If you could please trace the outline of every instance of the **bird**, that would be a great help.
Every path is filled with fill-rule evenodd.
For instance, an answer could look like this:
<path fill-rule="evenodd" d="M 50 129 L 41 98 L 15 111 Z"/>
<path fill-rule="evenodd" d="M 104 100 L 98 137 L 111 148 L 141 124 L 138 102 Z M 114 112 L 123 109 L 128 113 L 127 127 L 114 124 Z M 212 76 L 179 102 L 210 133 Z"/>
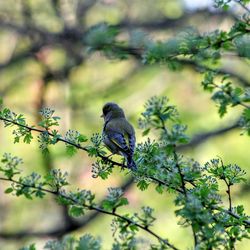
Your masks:
<path fill-rule="evenodd" d="M 104 118 L 104 123 L 102 135 L 103 141 L 106 147 L 110 150 L 112 154 L 118 154 L 124 156 L 127 162 L 127 167 L 130 169 L 135 170 L 137 169 L 136 164 L 133 159 L 136 141 L 134 128 L 127 120 L 124 113 L 123 109 L 113 102 L 108 102 L 103 106 L 102 111 L 102 115 L 100 116 Z"/>

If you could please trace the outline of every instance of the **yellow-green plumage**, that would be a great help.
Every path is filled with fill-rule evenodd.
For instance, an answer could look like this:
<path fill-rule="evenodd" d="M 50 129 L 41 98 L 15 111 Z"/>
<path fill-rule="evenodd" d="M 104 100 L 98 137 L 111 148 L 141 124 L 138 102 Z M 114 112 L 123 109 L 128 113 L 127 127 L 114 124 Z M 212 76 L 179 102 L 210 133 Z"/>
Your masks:
<path fill-rule="evenodd" d="M 133 156 L 135 145 L 135 134 L 133 126 L 126 120 L 125 115 L 123 111 L 117 104 L 113 103 L 106 103 L 103 108 L 104 125 L 103 132 L 103 141 L 107 148 L 114 154 L 121 154 L 127 159 L 127 163 L 129 168 L 135 168 L 136 166 L 132 158 Z"/>
<path fill-rule="evenodd" d="M 128 122 L 125 118 L 115 118 L 108 122 L 105 127 L 105 134 L 110 135 L 108 134 L 114 133 L 118 133 L 123 135 L 128 145 L 129 143 L 129 136 L 133 136 L 134 134 L 134 130 L 133 128 Z M 108 146 L 112 153 L 119 153 L 119 143 L 117 148 L 117 146 L 116 140 L 108 139 L 105 141 L 109 143 L 106 144 L 110 144 Z M 116 145 L 113 145 L 114 144 Z"/>

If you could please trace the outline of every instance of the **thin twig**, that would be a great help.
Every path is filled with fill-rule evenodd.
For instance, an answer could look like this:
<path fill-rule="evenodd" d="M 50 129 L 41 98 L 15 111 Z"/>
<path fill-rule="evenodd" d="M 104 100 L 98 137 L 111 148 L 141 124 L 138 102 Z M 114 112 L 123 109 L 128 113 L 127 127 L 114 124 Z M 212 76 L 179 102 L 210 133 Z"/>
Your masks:
<path fill-rule="evenodd" d="M 232 211 L 232 206 L 231 191 L 231 185 L 229 184 L 227 184 L 227 191 L 226 191 L 228 195 L 229 205 L 229 211 Z"/>
<path fill-rule="evenodd" d="M 177 248 L 168 242 L 168 240 L 164 239 L 158 235 L 146 226 L 144 226 L 134 221 L 133 220 L 119 214 L 114 211 L 111 212 L 103 209 L 94 205 L 81 204 L 76 200 L 64 194 L 60 193 L 60 191 L 55 191 L 31 185 L 29 185 L 13 179 L 3 178 L 5 177 L 0 177 L 0 180 L 12 182 L 22 186 L 23 187 L 33 188 L 33 189 L 49 193 L 58 197 L 60 197 L 60 196 L 76 205 L 79 205 L 89 210 L 93 210 L 98 212 L 104 214 L 110 215 L 121 219 L 129 223 L 128 224 L 128 225 L 132 224 L 138 227 L 144 231 L 150 234 L 156 238 L 161 242 L 165 244 L 172 249 L 177 250 L 179 250 Z"/>
<path fill-rule="evenodd" d="M 225 175 L 224 172 L 226 170 L 222 159 L 220 159 L 222 168 L 223 168 L 223 176 L 221 178 L 225 183 L 227 187 L 227 188 L 226 192 L 228 196 L 229 206 L 229 211 L 232 211 L 232 206 L 231 191 L 231 186 L 232 184 L 227 180 Z"/>
<path fill-rule="evenodd" d="M 181 169 L 181 168 L 178 162 L 178 156 L 176 152 L 176 150 L 174 150 L 174 155 L 175 163 L 179 173 L 181 181 L 181 185 L 183 192 L 185 196 L 185 198 L 186 204 L 188 201 L 187 190 L 185 184 L 185 177 L 182 172 Z M 193 234 L 194 240 L 194 248 L 196 248 L 198 243 L 198 239 L 195 231 L 194 223 L 192 220 L 191 226 Z"/>
<path fill-rule="evenodd" d="M 226 90 L 221 86 L 217 84 L 213 83 L 212 84 L 212 85 L 219 89 L 231 98 L 233 102 L 233 97 L 231 92 Z M 249 109 L 250 109 L 250 106 L 247 105 L 240 101 L 239 102 L 238 100 L 237 105 L 241 105 L 241 106 L 246 108 Z"/>
<path fill-rule="evenodd" d="M 36 232 L 28 230 L 24 230 L 16 232 L 0 232 L 0 238 L 9 239 L 11 240 L 16 239 L 21 239 L 25 237 L 49 237 L 47 236 L 54 237 L 61 237 L 66 234 L 70 233 L 86 226 L 95 219 L 102 214 L 96 211 L 91 212 L 93 213 L 87 214 L 80 220 L 73 220 L 69 223 L 63 226 L 59 227 L 55 227 L 54 229 L 41 231 L 36 231 Z M 134 179 L 133 178 L 129 178 L 125 183 L 120 186 L 120 187 L 123 191 L 128 189 L 134 181 Z M 102 204 L 103 200 L 98 203 Z"/>
<path fill-rule="evenodd" d="M 215 69 L 212 68 L 208 66 L 200 64 L 196 61 L 188 59 L 178 59 L 177 61 L 183 65 L 189 66 L 197 72 L 201 73 L 205 71 L 208 71 L 216 73 L 220 75 L 228 75 L 232 78 L 236 79 L 239 83 L 240 84 L 245 87 L 249 87 L 250 85 L 250 81 L 249 81 L 245 78 L 239 74 L 230 70 L 225 68 Z"/>
<path fill-rule="evenodd" d="M 242 217 L 236 214 L 232 211 L 227 210 L 229 209 L 224 209 L 220 207 L 214 206 L 212 206 L 213 209 L 219 211 L 223 212 L 237 219 L 242 221 L 247 228 L 250 228 L 250 220 L 245 220 L 247 219 L 242 220 Z"/>
<path fill-rule="evenodd" d="M 239 118 L 236 122 L 226 127 L 213 130 L 213 131 L 206 132 L 199 134 L 193 136 L 189 143 L 177 146 L 177 150 L 184 150 L 190 148 L 192 148 L 204 142 L 210 138 L 216 137 L 231 131 L 235 129 L 239 128 Z"/>
<path fill-rule="evenodd" d="M 178 162 L 178 156 L 176 152 L 176 145 L 174 145 L 174 153 L 173 151 L 174 156 L 175 164 L 178 170 L 180 176 L 181 182 L 181 193 L 184 194 L 186 203 L 188 202 L 187 190 L 185 184 L 185 177 L 181 170 L 181 168 Z M 192 230 L 194 239 L 194 245 L 195 249 L 198 243 L 198 239 L 195 231 L 194 224 L 192 221 L 191 226 Z M 165 122 L 162 118 L 163 117 L 159 116 L 161 123 L 161 128 L 166 135 L 168 134 L 168 131 L 166 127 Z M 195 185 L 194 183 L 191 184 Z"/>

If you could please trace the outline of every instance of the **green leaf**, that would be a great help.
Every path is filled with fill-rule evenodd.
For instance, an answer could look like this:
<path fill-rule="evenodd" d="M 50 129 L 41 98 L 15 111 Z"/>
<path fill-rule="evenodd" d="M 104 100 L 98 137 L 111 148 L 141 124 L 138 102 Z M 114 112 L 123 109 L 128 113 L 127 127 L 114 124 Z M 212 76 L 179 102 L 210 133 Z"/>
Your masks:
<path fill-rule="evenodd" d="M 220 105 L 219 108 L 218 112 L 221 119 L 227 112 L 227 106 L 225 105 Z"/>
<path fill-rule="evenodd" d="M 131 231 L 135 232 L 139 231 L 138 226 L 133 224 L 129 224 L 131 225 L 129 227 Z"/>
<path fill-rule="evenodd" d="M 224 11 L 227 11 L 229 9 L 229 5 L 226 4 L 222 7 Z"/>
<path fill-rule="evenodd" d="M 49 149 L 47 147 L 42 149 L 42 153 L 45 157 L 49 155 Z"/>
<path fill-rule="evenodd" d="M 66 197 L 61 196 L 57 196 L 59 197 L 56 197 L 57 202 L 62 205 L 68 205 L 72 204 L 72 200 L 71 202 L 70 200 L 65 198 Z"/>
<path fill-rule="evenodd" d="M 26 192 L 23 193 L 23 194 L 27 199 L 32 200 L 32 195 L 30 193 Z"/>
<path fill-rule="evenodd" d="M 158 193 L 162 194 L 164 189 L 162 185 L 157 185 L 156 188 L 155 188 Z"/>
<path fill-rule="evenodd" d="M 124 205 L 128 205 L 129 203 L 127 199 L 128 198 L 123 197 L 122 196 L 116 204 L 116 207 L 119 207 Z"/>
<path fill-rule="evenodd" d="M 14 139 L 14 144 L 17 143 L 19 143 L 20 139 L 20 137 L 16 136 Z"/>
<path fill-rule="evenodd" d="M 68 155 L 72 157 L 72 156 L 76 154 L 77 150 L 77 148 L 75 146 L 67 144 L 66 147 L 66 151 Z"/>
<path fill-rule="evenodd" d="M 70 216 L 74 217 L 78 217 L 84 215 L 85 211 L 84 213 L 84 207 L 82 206 L 72 205 L 70 206 L 68 211 Z"/>
<path fill-rule="evenodd" d="M 239 215 L 243 215 L 244 209 L 245 208 L 241 205 L 238 205 L 236 208 L 236 210 Z"/>
<path fill-rule="evenodd" d="M 109 173 L 104 171 L 100 171 L 98 174 L 99 178 L 100 176 L 102 180 L 106 180 L 108 178 L 109 174 Z"/>
<path fill-rule="evenodd" d="M 245 109 L 243 112 L 243 116 L 248 120 L 250 120 L 250 109 Z"/>
<path fill-rule="evenodd" d="M 13 188 L 9 187 L 11 188 L 7 188 L 5 191 L 6 194 L 11 193 L 13 190 Z"/>
<path fill-rule="evenodd" d="M 144 136 L 148 135 L 149 131 L 150 133 L 150 128 L 147 129 L 143 131 L 142 136 Z"/>
<path fill-rule="evenodd" d="M 79 245 L 74 249 L 79 250 L 99 250 L 101 249 L 100 240 L 98 239 L 96 239 L 92 236 L 88 234 L 87 234 L 82 237 L 81 237 L 79 241 Z"/>
<path fill-rule="evenodd" d="M 249 34 L 245 34 L 245 35 L 238 37 L 234 40 L 236 48 L 237 48 L 239 55 L 243 57 L 250 58 L 250 36 Z"/>
<path fill-rule="evenodd" d="M 53 116 L 52 119 L 56 121 L 61 119 L 61 118 L 57 116 Z"/>
<path fill-rule="evenodd" d="M 86 142 L 88 140 L 86 136 L 81 134 L 81 135 L 78 136 L 78 142 Z"/>
<path fill-rule="evenodd" d="M 36 247 L 34 243 L 26 247 L 21 248 L 18 250 L 36 250 Z"/>
<path fill-rule="evenodd" d="M 43 198 L 45 195 L 45 193 L 43 191 L 39 190 L 38 190 L 35 192 L 35 196 L 39 198 Z"/>
<path fill-rule="evenodd" d="M 30 143 L 33 138 L 32 134 L 30 132 L 28 133 L 24 136 L 23 142 L 24 140 L 24 143 L 30 144 Z"/>
<path fill-rule="evenodd" d="M 147 189 L 149 185 L 145 180 L 142 180 L 138 182 L 137 185 L 138 188 L 143 191 Z"/>
<path fill-rule="evenodd" d="M 104 200 L 102 203 L 102 207 L 106 210 L 111 211 L 115 208 L 114 206 L 114 202 L 108 200 Z"/>
<path fill-rule="evenodd" d="M 239 96 L 245 92 L 241 89 L 243 88 L 236 87 L 234 90 L 234 94 L 238 96 Z"/>
<path fill-rule="evenodd" d="M 45 127 L 46 122 L 45 121 L 41 121 L 37 123 L 39 124 L 38 125 L 42 127 Z"/>

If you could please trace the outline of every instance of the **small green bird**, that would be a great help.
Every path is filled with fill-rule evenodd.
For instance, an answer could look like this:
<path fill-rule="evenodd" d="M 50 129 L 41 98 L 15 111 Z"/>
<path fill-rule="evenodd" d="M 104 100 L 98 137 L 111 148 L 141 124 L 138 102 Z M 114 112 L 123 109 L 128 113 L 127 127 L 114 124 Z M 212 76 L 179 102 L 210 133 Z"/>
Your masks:
<path fill-rule="evenodd" d="M 135 132 L 133 126 L 126 120 L 124 112 L 116 103 L 109 102 L 104 105 L 102 110 L 103 114 L 100 116 L 104 118 L 103 137 L 103 141 L 107 148 L 114 154 L 118 154 L 123 155 L 126 159 L 127 163 L 127 167 L 134 170 L 136 169 L 136 165 L 133 159 L 133 157 L 135 146 Z"/>

